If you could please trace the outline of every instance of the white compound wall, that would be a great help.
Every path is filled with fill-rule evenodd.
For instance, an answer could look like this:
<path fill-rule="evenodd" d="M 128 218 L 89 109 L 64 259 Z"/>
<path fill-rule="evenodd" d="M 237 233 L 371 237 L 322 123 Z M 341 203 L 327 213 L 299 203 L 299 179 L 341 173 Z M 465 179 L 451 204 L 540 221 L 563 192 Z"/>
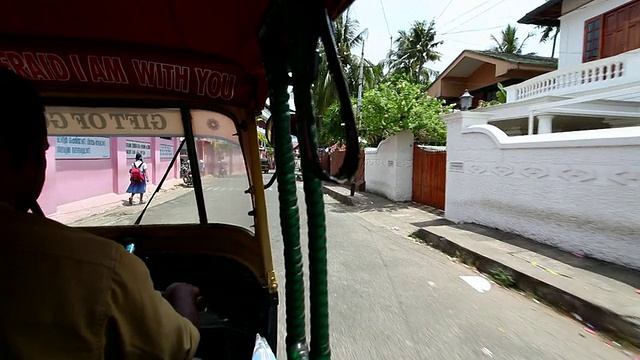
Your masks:
<path fill-rule="evenodd" d="M 573 252 L 640 269 L 640 127 L 635 127 L 546 134 L 528 136 L 508 137 L 499 129 L 481 120 L 472 112 L 458 112 L 445 117 L 448 124 L 446 204 L 446 217 L 452 221 L 476 223 L 514 233 Z"/>
<path fill-rule="evenodd" d="M 412 193 L 413 149 L 414 135 L 410 132 L 406 131 L 395 135 L 381 142 L 377 148 L 365 148 L 365 176 L 366 188 L 368 192 L 376 193 L 394 201 L 410 201 Z"/>

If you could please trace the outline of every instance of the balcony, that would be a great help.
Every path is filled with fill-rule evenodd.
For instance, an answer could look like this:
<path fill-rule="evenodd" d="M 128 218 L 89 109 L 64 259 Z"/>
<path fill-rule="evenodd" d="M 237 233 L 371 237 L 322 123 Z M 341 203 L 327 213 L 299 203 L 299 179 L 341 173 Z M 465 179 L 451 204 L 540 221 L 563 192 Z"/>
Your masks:
<path fill-rule="evenodd" d="M 640 81 L 640 50 L 634 50 L 615 56 L 553 71 L 526 81 L 506 88 L 508 103 L 548 96 L 567 96 L 572 97 L 578 93 L 606 90 L 612 90 L 621 86 Z"/>

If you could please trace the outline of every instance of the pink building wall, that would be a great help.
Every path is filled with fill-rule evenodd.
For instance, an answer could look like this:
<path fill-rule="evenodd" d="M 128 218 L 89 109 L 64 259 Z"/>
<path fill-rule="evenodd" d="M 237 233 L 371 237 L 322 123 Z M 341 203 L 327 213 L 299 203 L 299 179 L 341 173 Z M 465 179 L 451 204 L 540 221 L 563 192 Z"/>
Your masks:
<path fill-rule="evenodd" d="M 212 175 L 217 175 L 219 170 L 218 159 L 218 154 L 216 154 L 216 150 L 206 140 L 199 140 L 196 147 L 198 158 L 203 160 L 205 164 L 205 175 L 214 174 Z M 230 147 L 232 148 L 225 149 L 223 153 L 224 159 L 227 163 L 229 174 L 239 174 L 246 173 L 244 159 L 240 147 Z"/>
<path fill-rule="evenodd" d="M 110 159 L 56 159 L 56 137 L 49 137 L 50 147 L 47 153 L 47 168 L 45 184 L 39 202 L 46 215 L 56 213 L 58 206 L 107 194 L 124 194 L 129 184 L 129 168 L 135 159 L 127 158 L 126 147 L 127 140 L 150 143 L 150 156 L 143 159 L 147 165 L 150 184 L 157 184 L 170 164 L 171 158 L 161 158 L 160 151 L 160 145 L 172 145 L 174 153 L 179 145 L 179 140 L 175 138 L 170 140 L 158 138 L 110 138 Z M 168 175 L 167 180 L 179 178 L 179 162 L 177 161 L 173 169 Z"/>

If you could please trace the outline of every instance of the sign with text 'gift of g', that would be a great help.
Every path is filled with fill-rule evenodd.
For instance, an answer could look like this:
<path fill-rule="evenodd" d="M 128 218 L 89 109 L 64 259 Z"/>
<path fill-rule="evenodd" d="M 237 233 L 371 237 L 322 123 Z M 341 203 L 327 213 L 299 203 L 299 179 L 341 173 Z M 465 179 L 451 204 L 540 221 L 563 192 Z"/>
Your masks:
<path fill-rule="evenodd" d="M 105 137 L 84 137 L 62 136 L 56 137 L 55 154 L 55 159 L 110 159 L 110 139 Z"/>
<path fill-rule="evenodd" d="M 54 106 L 45 108 L 48 134 L 53 136 L 124 136 L 145 137 L 168 136 L 179 136 L 183 135 L 183 129 L 180 111 L 175 109 L 139 109 L 117 108 L 96 108 L 62 107 Z"/>
<path fill-rule="evenodd" d="M 151 145 L 149 142 L 145 142 L 130 140 L 126 140 L 126 155 L 128 159 L 135 159 L 137 153 L 140 153 L 143 157 L 143 159 L 147 159 L 151 158 Z"/>

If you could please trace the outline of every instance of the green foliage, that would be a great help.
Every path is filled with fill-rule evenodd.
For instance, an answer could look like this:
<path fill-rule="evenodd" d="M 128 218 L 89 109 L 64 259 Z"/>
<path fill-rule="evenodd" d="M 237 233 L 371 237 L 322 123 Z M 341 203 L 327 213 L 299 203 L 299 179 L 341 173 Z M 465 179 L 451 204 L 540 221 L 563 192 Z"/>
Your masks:
<path fill-rule="evenodd" d="M 488 107 L 501 104 L 502 103 L 497 100 L 492 100 L 488 101 L 480 100 L 479 99 L 477 108 L 481 108 Z"/>
<path fill-rule="evenodd" d="M 507 92 L 505 88 L 502 84 L 503 83 L 498 83 L 497 85 L 499 90 L 497 93 L 497 100 L 501 103 L 506 103 L 507 99 Z"/>
<path fill-rule="evenodd" d="M 499 267 L 495 267 L 490 270 L 490 276 L 494 281 L 496 283 L 506 288 L 512 288 L 516 286 L 516 282 L 511 272 Z"/>
<path fill-rule="evenodd" d="M 436 41 L 435 22 L 418 21 L 413 24 L 409 31 L 400 31 L 388 58 L 376 65 L 352 53 L 352 49 L 362 46 L 366 38 L 367 29 L 360 31 L 358 22 L 346 12 L 335 21 L 336 33 L 336 41 L 338 52 L 349 87 L 351 97 L 355 97 L 359 81 L 358 77 L 360 64 L 364 64 L 362 111 L 359 121 L 360 134 L 368 146 L 376 146 L 385 138 L 407 129 L 414 133 L 418 142 L 442 146 L 446 141 L 446 127 L 439 115 L 453 111 L 451 106 L 446 106 L 444 102 L 427 96 L 427 86 L 438 74 L 427 67 L 427 63 L 439 60 L 441 56 L 437 49 L 443 41 Z M 315 111 L 318 121 L 318 142 L 321 147 L 344 142 L 344 125 L 340 115 L 338 99 L 333 82 L 329 74 L 324 54 L 321 50 L 319 76 L 313 87 Z M 357 100 L 353 99 L 354 113 Z M 383 73 L 386 66 L 388 73 Z"/>
<path fill-rule="evenodd" d="M 446 105 L 444 101 L 429 97 L 426 92 L 426 86 L 409 82 L 404 77 L 393 77 L 376 88 L 364 93 L 362 103 L 361 135 L 367 142 L 368 146 L 376 146 L 384 139 L 406 130 L 413 132 L 418 142 L 436 145 L 442 145 L 446 143 L 446 125 L 439 116 L 452 111 L 452 105 Z"/>
<path fill-rule="evenodd" d="M 437 51 L 438 46 L 442 45 L 444 41 L 436 41 L 435 19 L 430 22 L 422 21 L 415 21 L 412 25 L 409 31 L 400 30 L 398 36 L 394 41 L 395 48 L 390 51 L 386 61 L 389 67 L 390 74 L 401 74 L 406 76 L 412 82 L 428 85 L 434 79 L 438 76 L 437 72 L 425 66 L 429 62 L 439 61 L 442 55 L 441 53 Z"/>
<path fill-rule="evenodd" d="M 269 142 L 265 134 L 259 132 L 257 133 L 258 137 L 258 140 L 262 142 L 262 143 L 266 145 L 266 149 L 265 149 L 268 155 L 272 155 L 274 154 L 274 150 L 272 146 Z"/>
<path fill-rule="evenodd" d="M 486 101 L 480 100 L 478 104 L 478 108 L 494 106 L 494 105 L 498 105 L 506 103 L 507 95 L 506 88 L 505 90 L 504 86 L 500 83 L 497 84 L 498 90 L 496 96 L 497 96 L 497 100 Z"/>
<path fill-rule="evenodd" d="M 368 32 L 367 28 L 361 31 L 359 23 L 351 14 L 348 9 L 334 21 L 336 46 L 338 54 L 351 96 L 356 96 L 359 82 L 360 64 L 363 68 L 363 89 L 373 88 L 383 76 L 382 66 L 374 63 L 354 53 L 354 48 L 360 50 L 364 45 Z M 322 121 L 330 106 L 339 100 L 335 84 L 329 71 L 327 59 L 323 46 L 319 46 L 320 60 L 318 72 L 318 77 L 314 83 L 312 92 L 316 116 Z"/>
<path fill-rule="evenodd" d="M 258 139 L 258 140 L 262 142 L 269 147 L 271 146 L 271 145 L 268 140 L 265 134 L 262 133 L 258 131 L 257 133 Z"/>
<path fill-rule="evenodd" d="M 327 109 L 321 126 L 318 133 L 318 144 L 321 146 L 329 146 L 337 143 L 341 143 L 345 141 L 344 137 L 345 133 L 344 126 L 341 125 L 343 122 L 340 115 L 340 104 L 336 102 L 331 105 Z M 352 99 L 352 104 L 356 103 L 356 101 Z M 354 114 L 355 112 L 355 105 L 354 106 Z"/>
<path fill-rule="evenodd" d="M 490 36 L 491 40 L 497 45 L 491 48 L 491 50 L 494 51 L 507 54 L 523 54 L 523 49 L 528 39 L 535 35 L 533 32 L 528 33 L 526 37 L 522 41 L 517 35 L 517 27 L 509 24 L 506 28 L 501 31 L 500 38 L 497 38 L 493 35 Z"/>

